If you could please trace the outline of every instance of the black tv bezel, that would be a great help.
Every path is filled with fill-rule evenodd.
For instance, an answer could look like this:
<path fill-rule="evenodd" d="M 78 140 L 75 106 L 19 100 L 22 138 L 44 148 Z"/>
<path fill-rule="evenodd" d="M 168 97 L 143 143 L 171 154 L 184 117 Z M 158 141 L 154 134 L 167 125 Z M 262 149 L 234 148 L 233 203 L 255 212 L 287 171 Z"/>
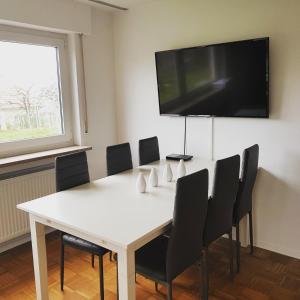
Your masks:
<path fill-rule="evenodd" d="M 175 116 L 181 117 L 179 116 L 186 117 L 210 117 L 233 118 L 251 118 L 268 119 L 270 114 L 269 109 L 269 101 L 270 103 L 269 94 L 269 83 L 270 79 L 269 64 L 269 49 L 270 37 L 260 37 L 262 38 L 257 38 L 240 40 L 228 42 L 217 43 L 197 46 L 189 47 L 174 49 L 159 51 L 155 52 L 156 77 L 158 93 L 159 110 L 160 116 L 172 116 L 177 117 Z M 158 68 L 157 55 L 163 53 L 174 52 L 194 49 L 215 46 L 219 46 L 231 44 L 236 44 L 244 42 L 258 41 L 261 40 L 266 40 L 266 72 L 265 76 L 266 80 L 266 95 L 267 99 L 266 110 L 266 115 L 262 116 L 239 116 L 217 115 L 207 115 L 195 114 L 197 115 L 191 114 L 176 114 L 162 113 L 161 110 L 160 93 L 159 88 L 158 75 L 158 71 L 157 73 Z"/>

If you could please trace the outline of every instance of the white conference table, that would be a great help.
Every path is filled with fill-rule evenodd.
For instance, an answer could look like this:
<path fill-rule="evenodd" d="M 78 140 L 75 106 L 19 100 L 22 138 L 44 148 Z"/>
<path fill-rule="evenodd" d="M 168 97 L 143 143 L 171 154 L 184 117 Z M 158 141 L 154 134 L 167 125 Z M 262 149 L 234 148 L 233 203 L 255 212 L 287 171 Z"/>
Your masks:
<path fill-rule="evenodd" d="M 45 226 L 49 226 L 76 236 L 116 252 L 118 256 L 119 300 L 135 300 L 135 251 L 167 230 L 172 220 L 176 181 L 166 182 L 163 178 L 163 171 L 166 161 L 161 161 L 111 176 L 61 192 L 50 195 L 16 206 L 20 209 L 29 213 L 32 243 L 35 279 L 37 300 L 48 300 L 48 287 L 47 260 L 45 238 Z M 150 188 L 148 184 L 146 193 L 139 193 L 136 189 L 136 181 L 139 173 L 143 172 L 147 181 L 152 167 L 156 167 L 158 172 L 159 186 Z M 208 160 L 194 159 L 186 163 L 187 174 L 206 168 L 210 170 L 210 183 L 212 175 L 214 163 Z M 176 169 L 178 162 L 171 162 L 173 174 L 176 178 Z"/>

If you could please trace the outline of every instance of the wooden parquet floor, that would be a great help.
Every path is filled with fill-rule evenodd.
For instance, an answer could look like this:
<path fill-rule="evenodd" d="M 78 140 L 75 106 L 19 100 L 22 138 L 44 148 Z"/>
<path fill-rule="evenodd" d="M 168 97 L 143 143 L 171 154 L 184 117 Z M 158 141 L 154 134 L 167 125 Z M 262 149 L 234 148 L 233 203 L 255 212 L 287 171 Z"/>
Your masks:
<path fill-rule="evenodd" d="M 257 248 L 253 256 L 247 255 L 247 249 L 242 249 L 241 260 L 241 272 L 231 281 L 228 272 L 228 254 L 227 240 L 220 240 L 210 247 L 209 257 L 210 279 L 210 300 L 265 300 L 269 299 L 280 300 L 300 300 L 300 260 L 295 259 Z M 66 248 L 65 263 L 65 291 L 61 293 L 59 285 L 59 237 L 57 232 L 47 236 L 48 266 L 49 288 L 50 300 L 99 300 L 99 280 L 97 267 L 92 269 L 90 255 L 70 248 Z M 35 291 L 31 247 L 29 243 L 0 254 L 0 300 L 35 300 Z M 173 300 L 193 300 L 200 299 L 199 288 L 201 282 L 197 266 L 192 266 L 175 280 Z M 165 299 L 165 287 L 159 286 L 159 293 L 155 293 L 154 282 L 137 275 L 137 300 L 156 300 Z M 104 261 L 105 283 L 105 300 L 116 300 L 116 268 L 114 262 L 110 262 L 107 254 Z"/>

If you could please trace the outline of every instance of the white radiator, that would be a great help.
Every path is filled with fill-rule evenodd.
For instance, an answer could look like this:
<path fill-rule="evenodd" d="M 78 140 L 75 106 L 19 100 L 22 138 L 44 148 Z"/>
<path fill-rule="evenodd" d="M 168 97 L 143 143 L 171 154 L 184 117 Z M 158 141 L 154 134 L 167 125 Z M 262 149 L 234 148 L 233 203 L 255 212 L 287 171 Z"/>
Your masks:
<path fill-rule="evenodd" d="M 55 178 L 54 169 L 40 172 L 9 179 L 0 181 L 0 244 L 16 238 L 30 232 L 29 221 L 27 214 L 17 209 L 15 205 L 41 197 L 55 192 Z"/>

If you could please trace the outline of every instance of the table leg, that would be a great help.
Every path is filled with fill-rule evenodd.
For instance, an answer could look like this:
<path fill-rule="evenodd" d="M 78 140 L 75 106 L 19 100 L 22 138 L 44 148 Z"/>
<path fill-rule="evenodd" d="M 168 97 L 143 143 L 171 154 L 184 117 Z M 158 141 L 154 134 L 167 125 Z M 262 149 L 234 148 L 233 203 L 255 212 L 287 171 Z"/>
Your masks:
<path fill-rule="evenodd" d="M 46 247 L 45 238 L 45 226 L 35 221 L 34 217 L 30 215 L 30 226 L 31 230 L 32 250 L 33 254 L 34 272 L 35 276 L 36 296 L 36 300 L 48 300 L 48 286 L 47 263 Z"/>
<path fill-rule="evenodd" d="M 136 298 L 135 283 L 135 251 L 131 250 L 131 251 L 125 249 L 118 252 L 118 272 L 119 296 L 119 300 L 135 300 Z"/>

